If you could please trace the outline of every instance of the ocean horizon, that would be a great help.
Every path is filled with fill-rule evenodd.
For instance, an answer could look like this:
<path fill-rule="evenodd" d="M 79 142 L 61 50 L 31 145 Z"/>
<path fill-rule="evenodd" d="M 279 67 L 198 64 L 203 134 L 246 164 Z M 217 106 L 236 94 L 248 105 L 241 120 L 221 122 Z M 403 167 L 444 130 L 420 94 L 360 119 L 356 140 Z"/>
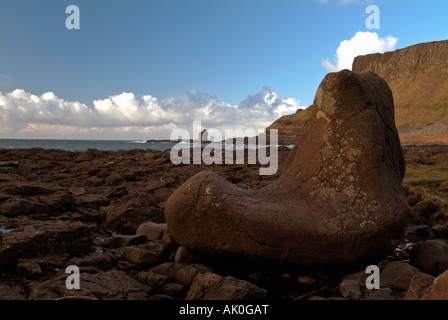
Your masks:
<path fill-rule="evenodd" d="M 136 149 L 162 151 L 169 150 L 179 144 L 178 142 L 170 142 L 166 140 L 146 142 L 148 140 L 85 140 L 63 139 L 0 139 L 0 149 L 29 149 L 33 148 L 54 149 L 69 151 L 86 151 L 89 149 L 95 149 L 105 151 L 131 150 Z M 213 143 L 212 145 L 220 146 L 225 147 L 220 143 Z M 245 145 L 244 148 L 252 148 L 252 146 Z M 190 145 L 194 147 L 199 145 L 195 143 Z M 241 145 L 237 145 L 236 149 L 241 148 Z M 208 143 L 201 145 L 204 146 L 210 145 Z M 286 146 L 291 148 L 294 146 Z"/>
<path fill-rule="evenodd" d="M 177 144 L 174 142 L 146 142 L 146 140 L 86 140 L 64 139 L 0 139 L 0 149 L 28 149 L 33 148 L 52 149 L 56 149 L 68 151 L 85 151 L 89 149 L 95 149 L 105 151 L 129 150 L 138 149 L 149 149 L 159 151 L 164 151 L 170 149 Z"/>

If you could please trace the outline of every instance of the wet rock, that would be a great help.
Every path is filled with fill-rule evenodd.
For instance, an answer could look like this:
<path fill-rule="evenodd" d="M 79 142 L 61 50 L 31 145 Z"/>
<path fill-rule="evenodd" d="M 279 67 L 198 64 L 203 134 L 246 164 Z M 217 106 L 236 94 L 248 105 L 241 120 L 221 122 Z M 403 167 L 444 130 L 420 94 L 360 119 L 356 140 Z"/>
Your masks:
<path fill-rule="evenodd" d="M 413 247 L 411 251 L 410 258 L 411 265 L 417 267 L 420 271 L 428 274 L 433 276 L 437 276 L 443 272 L 448 269 L 448 245 L 445 241 L 437 239 L 431 239 L 417 244 Z"/>
<path fill-rule="evenodd" d="M 189 300 L 265 300 L 267 297 L 267 291 L 246 281 L 237 279 L 230 276 L 225 277 L 212 273 L 202 273 L 195 276 L 187 295 L 186 299 Z"/>

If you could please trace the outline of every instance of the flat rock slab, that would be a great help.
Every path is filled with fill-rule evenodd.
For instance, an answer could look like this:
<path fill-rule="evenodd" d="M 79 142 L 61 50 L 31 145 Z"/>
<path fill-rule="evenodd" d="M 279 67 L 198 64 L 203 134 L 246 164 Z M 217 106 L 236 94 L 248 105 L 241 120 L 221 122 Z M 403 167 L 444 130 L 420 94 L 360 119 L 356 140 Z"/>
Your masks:
<path fill-rule="evenodd" d="M 85 224 L 77 222 L 63 221 L 37 221 L 9 232 L 1 235 L 0 256 L 0 271 L 12 266 L 18 258 L 33 257 L 51 255 L 62 253 L 68 253 L 71 255 L 77 254 L 90 249 L 93 242 L 90 229 Z"/>
<path fill-rule="evenodd" d="M 66 286 L 66 280 L 69 275 L 65 273 L 47 281 L 41 282 L 33 282 L 29 289 L 30 291 L 29 300 L 47 300 L 73 296 L 82 296 L 105 300 L 137 300 L 146 299 L 151 291 L 150 287 L 139 282 L 122 271 L 111 270 L 109 271 L 91 274 L 89 273 L 80 273 L 80 290 L 69 290 Z"/>

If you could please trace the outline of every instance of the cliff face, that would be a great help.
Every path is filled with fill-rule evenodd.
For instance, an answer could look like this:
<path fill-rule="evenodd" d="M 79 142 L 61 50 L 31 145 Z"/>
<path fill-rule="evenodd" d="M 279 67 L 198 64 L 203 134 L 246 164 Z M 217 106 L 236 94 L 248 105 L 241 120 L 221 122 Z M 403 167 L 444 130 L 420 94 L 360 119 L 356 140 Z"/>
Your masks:
<path fill-rule="evenodd" d="M 352 71 L 360 73 L 370 71 L 375 72 L 387 81 L 394 95 L 396 123 L 402 142 L 448 142 L 448 133 L 447 129 L 448 119 L 448 41 L 439 41 L 437 42 L 423 43 L 383 54 L 372 54 L 356 57 L 353 63 Z"/>
<path fill-rule="evenodd" d="M 353 64 L 352 71 L 359 73 L 371 71 L 377 74 L 386 80 L 393 93 L 395 108 L 395 120 L 402 143 L 448 143 L 448 40 L 435 42 L 423 43 L 381 54 L 372 54 L 355 57 Z M 300 136 L 308 119 L 310 112 L 309 108 L 293 115 L 283 116 L 272 124 L 268 129 L 278 129 L 280 143 L 287 144 L 295 144 Z"/>
<path fill-rule="evenodd" d="M 352 71 L 360 73 L 370 71 L 372 71 L 387 78 L 386 80 L 393 80 L 413 73 L 423 67 L 447 64 L 448 62 L 448 41 L 441 41 L 437 42 L 422 43 L 391 52 L 372 54 L 356 57 L 353 63 Z"/>
<path fill-rule="evenodd" d="M 268 136 L 269 134 L 269 130 L 274 129 L 278 129 L 278 143 L 282 145 L 291 145 L 295 144 L 303 133 L 305 126 L 309 119 L 312 108 L 311 106 L 304 110 L 298 109 L 295 114 L 282 116 L 265 129 Z"/>

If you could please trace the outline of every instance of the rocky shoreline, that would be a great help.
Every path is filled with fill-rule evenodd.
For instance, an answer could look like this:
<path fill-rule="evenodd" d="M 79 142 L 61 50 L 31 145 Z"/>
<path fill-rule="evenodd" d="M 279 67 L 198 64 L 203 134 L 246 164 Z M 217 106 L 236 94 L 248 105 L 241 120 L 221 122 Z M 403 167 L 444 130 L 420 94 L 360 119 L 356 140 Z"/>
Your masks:
<path fill-rule="evenodd" d="M 448 243 L 448 214 L 442 197 L 431 198 L 412 187 L 405 189 L 413 214 L 413 224 L 409 225 L 405 241 L 387 258 L 376 263 L 381 271 L 381 289 L 367 289 L 365 266 L 355 266 L 346 270 L 299 270 L 291 267 L 253 264 L 234 261 L 221 261 L 198 255 L 179 245 L 171 238 L 164 217 L 164 206 L 170 195 L 191 176 L 205 169 L 213 171 L 241 188 L 256 189 L 267 185 L 281 175 L 283 163 L 291 149 L 279 148 L 279 170 L 275 176 L 258 176 L 258 165 L 175 165 L 170 162 L 169 151 L 136 150 L 126 151 L 100 151 L 92 149 L 84 152 L 36 149 L 0 149 L 0 300 L 79 299 L 122 300 L 216 299 L 223 300 L 314 300 L 323 299 L 359 300 L 448 299 Z M 435 147 L 404 148 L 406 163 L 444 163 L 448 157 L 448 150 Z M 66 289 L 66 268 L 71 265 L 80 267 L 80 290 Z"/>

